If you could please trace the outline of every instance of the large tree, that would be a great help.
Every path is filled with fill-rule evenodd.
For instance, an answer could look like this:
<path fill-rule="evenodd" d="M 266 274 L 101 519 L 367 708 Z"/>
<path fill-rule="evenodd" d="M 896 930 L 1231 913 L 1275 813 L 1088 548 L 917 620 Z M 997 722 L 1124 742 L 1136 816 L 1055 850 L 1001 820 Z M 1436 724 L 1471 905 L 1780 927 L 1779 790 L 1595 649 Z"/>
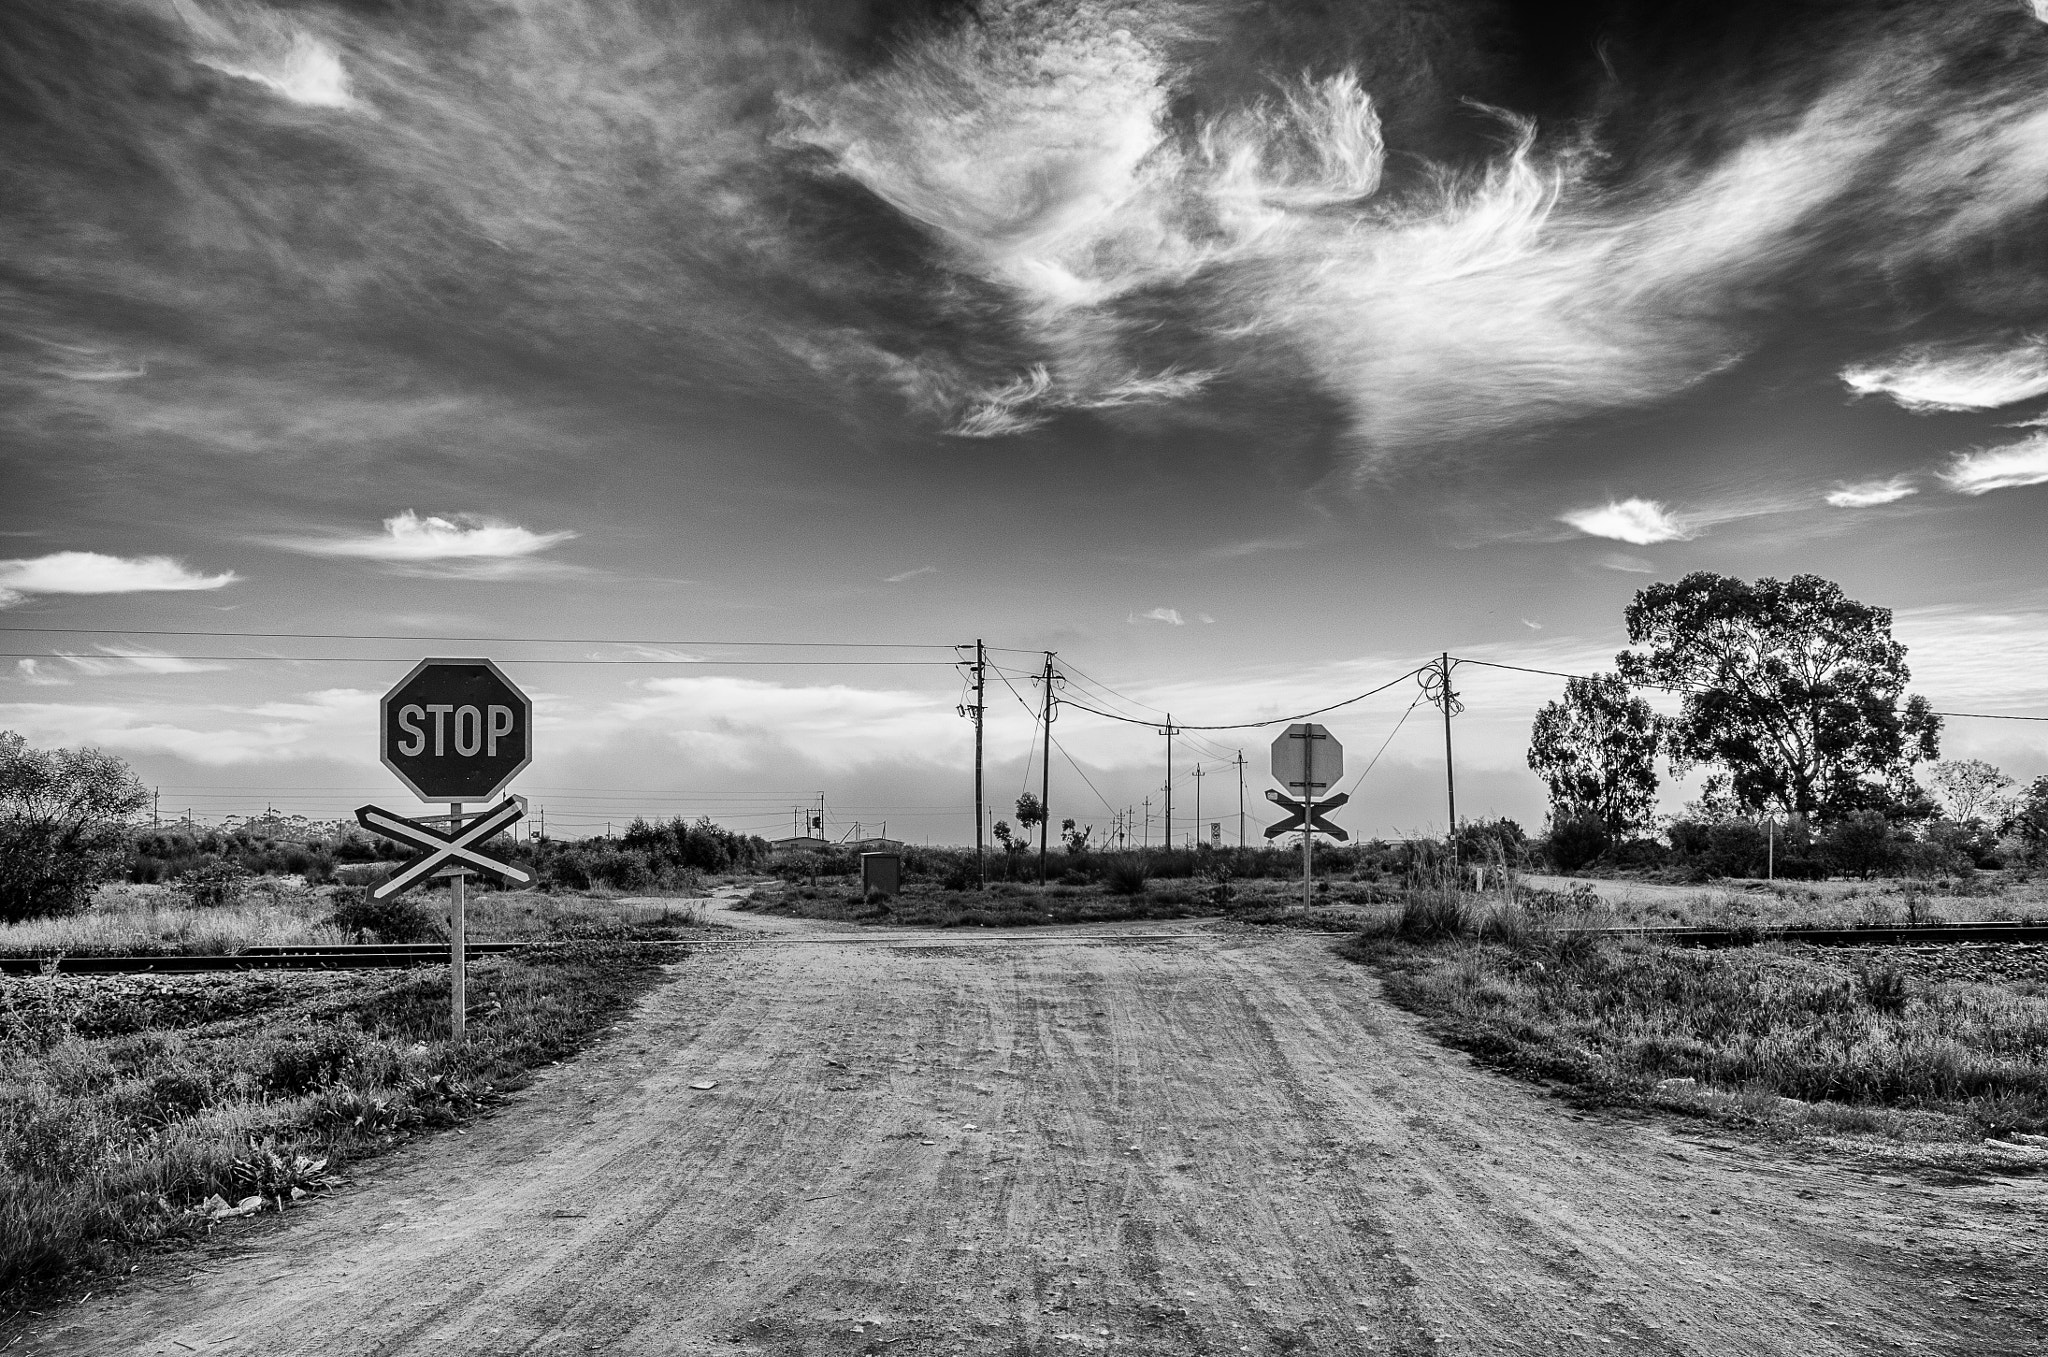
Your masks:
<path fill-rule="evenodd" d="M 1659 781 L 1654 767 L 1661 736 L 1660 726 L 1648 703 L 1633 693 L 1617 674 L 1567 680 L 1564 697 L 1541 708 L 1534 723 L 1527 761 L 1549 787 L 1554 820 L 1597 817 L 1610 837 L 1626 837 L 1646 825 L 1654 808 Z"/>
<path fill-rule="evenodd" d="M 1978 759 L 1942 760 L 1933 767 L 1929 780 L 1940 794 L 1952 818 L 1963 823 L 1998 817 L 2002 809 L 2003 793 L 2015 780 L 1985 760 Z"/>
<path fill-rule="evenodd" d="M 1632 684 L 1682 693 L 1682 713 L 1670 723 L 1669 753 L 1680 763 L 1715 763 L 1728 770 L 1736 802 L 1752 813 L 1776 808 L 1792 815 L 1833 819 L 1862 808 L 1892 805 L 1904 795 L 1914 763 L 1938 757 L 1940 722 L 1923 697 L 1906 697 L 1906 649 L 1891 637 L 1891 611 L 1850 600 L 1836 584 L 1813 575 L 1745 582 L 1706 571 L 1641 590 L 1625 612 L 1630 643 L 1639 649 L 1618 656 L 1618 671 Z"/>
<path fill-rule="evenodd" d="M 95 749 L 36 751 L 18 733 L 0 730 L 0 921 L 9 922 L 46 915 L 76 912 L 88 903 L 95 884 L 119 872 L 126 855 L 125 819 L 146 804 L 148 795 L 123 760 Z"/>

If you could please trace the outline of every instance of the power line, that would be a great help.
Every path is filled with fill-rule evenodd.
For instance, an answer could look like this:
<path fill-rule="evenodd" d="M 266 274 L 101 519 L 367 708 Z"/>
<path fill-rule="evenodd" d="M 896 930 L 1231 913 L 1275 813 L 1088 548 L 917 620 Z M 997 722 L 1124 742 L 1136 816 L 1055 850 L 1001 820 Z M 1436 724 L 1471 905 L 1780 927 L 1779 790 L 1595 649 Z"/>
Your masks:
<path fill-rule="evenodd" d="M 505 658 L 502 663 L 513 665 L 586 665 L 590 666 L 675 665 L 706 667 L 752 666 L 950 666 L 954 661 L 931 659 L 871 660 L 822 659 L 818 660 L 688 658 Z M 414 657 L 262 655 L 120 654 L 76 654 L 33 652 L 0 652 L 0 658 L 61 660 L 93 664 L 163 661 L 401 664 L 413 662 Z"/>
<path fill-rule="evenodd" d="M 1969 719 L 1981 719 L 2027 721 L 2041 722 L 2048 721 L 2048 717 L 2025 715 L 1969 713 L 1936 711 L 1929 714 L 1943 717 Z"/>
<path fill-rule="evenodd" d="M 0 632 L 96 635 L 151 635 L 223 638 L 417 641 L 428 640 L 519 644 L 679 645 L 727 646 L 930 649 L 956 649 L 948 645 L 916 643 L 842 642 L 813 641 L 705 640 L 480 636 L 424 633 L 406 634 L 302 632 L 288 631 L 232 631 L 97 627 L 91 628 L 27 626 L 0 626 Z"/>
<path fill-rule="evenodd" d="M 1420 673 L 1430 666 L 1418 666 L 1374 688 L 1334 703 L 1309 711 L 1293 715 L 1239 723 L 1186 725 L 1175 722 L 1175 732 L 1186 731 L 1254 729 L 1299 721 L 1353 704 L 1393 687 Z M 1158 725 L 1152 721 L 1145 721 L 1092 707 L 1067 699 L 1063 703 L 1095 715 L 1129 724 Z"/>

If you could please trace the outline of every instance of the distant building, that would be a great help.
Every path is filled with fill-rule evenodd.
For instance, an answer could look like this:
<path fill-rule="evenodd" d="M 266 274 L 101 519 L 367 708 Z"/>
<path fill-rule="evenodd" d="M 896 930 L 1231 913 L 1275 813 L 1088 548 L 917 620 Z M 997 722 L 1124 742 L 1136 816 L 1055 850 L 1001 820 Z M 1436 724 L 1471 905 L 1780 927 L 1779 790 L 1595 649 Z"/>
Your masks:
<path fill-rule="evenodd" d="M 769 847 L 772 853 L 789 853 L 806 851 L 819 852 L 829 850 L 833 845 L 823 838 L 814 836 L 800 836 L 769 840 Z"/>

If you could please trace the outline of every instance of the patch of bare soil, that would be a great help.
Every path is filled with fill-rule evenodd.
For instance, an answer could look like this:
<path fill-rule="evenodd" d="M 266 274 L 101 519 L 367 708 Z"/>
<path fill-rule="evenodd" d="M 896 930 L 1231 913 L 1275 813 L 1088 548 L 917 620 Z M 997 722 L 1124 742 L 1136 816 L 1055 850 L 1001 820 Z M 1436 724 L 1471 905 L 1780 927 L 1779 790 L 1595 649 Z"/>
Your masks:
<path fill-rule="evenodd" d="M 2041 1280 L 2048 1216 L 2039 1179 L 1888 1176 L 1689 1129 L 1689 1123 L 1582 1113 L 1443 1051 L 1322 938 L 1186 930 L 1168 938 L 895 936 L 870 942 L 777 919 L 761 942 L 706 949 L 601 1047 L 547 1075 L 493 1119 L 403 1152 L 340 1197 L 280 1220 L 225 1230 L 202 1261 L 24 1327 L 14 1352 L 180 1354 L 1063 1354 L 2038 1353 L 2048 1321 Z"/>

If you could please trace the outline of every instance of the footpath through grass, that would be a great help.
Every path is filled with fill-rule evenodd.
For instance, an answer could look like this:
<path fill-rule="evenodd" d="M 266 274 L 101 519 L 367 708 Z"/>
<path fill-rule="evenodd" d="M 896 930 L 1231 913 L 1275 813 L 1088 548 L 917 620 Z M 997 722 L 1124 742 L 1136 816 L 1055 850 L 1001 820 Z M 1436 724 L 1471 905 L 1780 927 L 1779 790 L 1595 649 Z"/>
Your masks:
<path fill-rule="evenodd" d="M 684 955 L 673 945 L 585 942 L 471 964 L 468 1041 L 450 1042 L 447 970 L 333 974 L 272 972 L 186 976 L 0 977 L 0 1296 L 17 1302 L 83 1271 L 112 1265 L 142 1246 L 169 1246 L 198 1235 L 232 1208 L 281 1210 L 325 1185 L 345 1165 L 421 1129 L 459 1123 L 542 1065 L 572 1054 L 665 977 L 660 963 Z"/>
<path fill-rule="evenodd" d="M 1518 906 L 1424 891 L 1382 925 L 1343 945 L 1345 953 L 1380 970 L 1390 998 L 1426 1018 L 1438 1036 L 1500 1067 L 1567 1084 L 1594 1098 L 1662 1101 L 1828 1131 L 1868 1132 L 1903 1140 L 2022 1139 L 2048 1131 L 2048 987 L 2037 980 L 1930 979 L 1866 954 L 1851 958 L 1773 945 L 1723 950 L 1681 949 L 1643 940 L 1598 937 L 1566 920 L 1544 928 Z"/>

